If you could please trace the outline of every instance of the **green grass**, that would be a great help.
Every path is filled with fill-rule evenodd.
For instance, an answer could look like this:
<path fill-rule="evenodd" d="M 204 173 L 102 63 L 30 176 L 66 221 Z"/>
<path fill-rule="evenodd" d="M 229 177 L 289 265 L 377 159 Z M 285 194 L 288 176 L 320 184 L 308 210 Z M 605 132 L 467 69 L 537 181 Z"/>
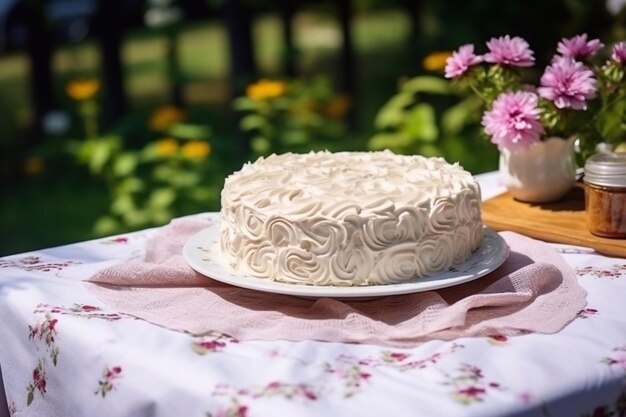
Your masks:
<path fill-rule="evenodd" d="M 106 206 L 106 192 L 102 189 L 77 177 L 61 181 L 51 178 L 28 179 L 19 183 L 6 186 L 1 195 L 2 201 L 0 221 L 0 254 L 5 255 L 85 240 L 92 237 L 91 229 L 95 217 L 101 214 Z"/>

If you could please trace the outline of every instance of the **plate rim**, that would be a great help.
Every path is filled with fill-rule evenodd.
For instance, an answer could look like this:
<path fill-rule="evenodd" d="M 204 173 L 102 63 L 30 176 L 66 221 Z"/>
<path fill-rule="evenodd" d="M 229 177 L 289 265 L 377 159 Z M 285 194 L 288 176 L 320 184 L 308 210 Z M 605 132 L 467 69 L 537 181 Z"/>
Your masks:
<path fill-rule="evenodd" d="M 219 240 L 219 223 L 215 222 L 192 235 L 184 244 L 182 254 L 188 265 L 194 270 L 207 278 L 238 287 L 257 291 L 311 298 L 359 298 L 380 297 L 429 291 L 451 287 L 473 281 L 488 275 L 503 264 L 509 256 L 510 248 L 503 238 L 494 230 L 484 225 L 484 236 L 481 244 L 465 262 L 455 268 L 460 269 L 477 258 L 484 247 L 486 239 L 492 239 L 495 243 L 496 249 L 482 269 L 471 274 L 449 277 L 454 271 L 443 271 L 430 276 L 402 283 L 370 285 L 366 286 L 318 286 L 286 283 L 250 276 L 233 269 L 221 258 L 211 258 L 228 276 L 220 274 L 216 278 L 214 270 L 209 270 L 207 266 L 209 260 L 205 259 L 210 246 L 210 238 L 216 239 L 215 235 L 211 236 L 211 232 L 216 233 Z"/>

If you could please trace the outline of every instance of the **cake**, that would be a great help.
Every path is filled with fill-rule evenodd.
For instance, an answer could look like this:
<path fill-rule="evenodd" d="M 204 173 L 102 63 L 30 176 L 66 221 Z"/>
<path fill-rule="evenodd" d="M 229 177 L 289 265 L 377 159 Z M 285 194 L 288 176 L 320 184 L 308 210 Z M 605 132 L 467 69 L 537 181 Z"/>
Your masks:
<path fill-rule="evenodd" d="M 483 226 L 480 209 L 480 188 L 473 176 L 458 164 L 450 164 L 442 158 L 398 155 L 389 151 L 373 152 L 332 152 L 323 151 L 304 154 L 289 153 L 261 158 L 227 177 L 221 194 L 220 231 L 219 241 L 222 255 L 230 267 L 247 275 L 287 283 L 321 286 L 358 286 L 400 283 L 425 277 L 464 263 L 482 242 Z"/>

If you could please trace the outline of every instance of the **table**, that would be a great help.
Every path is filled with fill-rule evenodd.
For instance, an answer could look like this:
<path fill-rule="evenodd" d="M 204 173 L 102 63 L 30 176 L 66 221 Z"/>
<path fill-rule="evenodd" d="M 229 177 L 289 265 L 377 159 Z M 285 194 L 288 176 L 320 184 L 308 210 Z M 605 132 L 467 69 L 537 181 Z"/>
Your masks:
<path fill-rule="evenodd" d="M 573 322 L 556 334 L 530 334 L 514 337 L 496 336 L 445 341 L 433 340 L 412 349 L 322 342 L 252 341 L 243 342 L 215 332 L 201 337 L 171 331 L 113 311 L 86 292 L 81 282 L 100 269 L 139 255 L 154 229 L 0 258 L 0 364 L 6 397 L 0 399 L 0 416 L 129 416 L 207 416 L 218 417 L 291 416 L 554 416 L 626 416 L 626 259 L 604 257 L 587 248 L 553 245 L 577 272 L 578 279 L 588 292 L 588 304 Z M 496 173 L 478 175 L 486 199 L 503 191 Z"/>

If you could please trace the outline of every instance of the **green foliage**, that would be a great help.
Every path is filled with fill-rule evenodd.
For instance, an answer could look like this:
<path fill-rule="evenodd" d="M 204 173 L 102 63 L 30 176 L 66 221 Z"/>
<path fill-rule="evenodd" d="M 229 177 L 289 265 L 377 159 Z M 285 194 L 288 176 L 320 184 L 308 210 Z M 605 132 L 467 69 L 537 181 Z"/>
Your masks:
<path fill-rule="evenodd" d="M 305 151 L 330 145 L 340 140 L 343 136 L 345 131 L 343 119 L 349 109 L 350 103 L 348 98 L 337 94 L 326 77 L 317 77 L 311 80 L 294 80 L 287 82 L 262 80 L 248 87 L 247 95 L 235 99 L 234 108 L 242 114 L 240 129 L 251 136 L 251 146 L 254 157 L 291 151 Z"/>
<path fill-rule="evenodd" d="M 596 111 L 592 122 L 595 128 L 603 140 L 612 144 L 616 144 L 626 141 L 626 81 L 624 64 L 620 65 L 614 62 L 609 62 L 599 69 L 596 73 L 599 83 L 606 87 L 599 90 L 601 104 Z"/>
<path fill-rule="evenodd" d="M 497 156 L 492 147 L 478 132 L 479 115 L 482 104 L 476 97 L 458 99 L 459 91 L 446 80 L 430 76 L 417 76 L 402 84 L 399 91 L 380 109 L 375 120 L 376 134 L 368 141 L 368 148 L 372 150 L 389 149 L 397 153 L 410 154 L 419 154 L 427 156 L 442 156 L 451 162 L 458 161 L 469 171 L 483 171 L 494 167 Z"/>
<path fill-rule="evenodd" d="M 208 141 L 209 127 L 199 125 L 176 123 L 163 130 L 172 135 L 149 143 L 137 149 L 128 147 L 121 136 L 115 135 L 103 136 L 70 142 L 69 149 L 79 163 L 88 167 L 91 174 L 100 180 L 106 188 L 109 198 L 109 209 L 107 214 L 101 217 L 95 222 L 94 231 L 97 235 L 104 235 L 152 226 L 164 224 L 174 217 L 193 212 L 206 210 L 212 198 L 218 195 L 219 190 L 209 184 L 208 177 L 215 172 L 215 162 L 209 158 L 211 147 Z"/>

